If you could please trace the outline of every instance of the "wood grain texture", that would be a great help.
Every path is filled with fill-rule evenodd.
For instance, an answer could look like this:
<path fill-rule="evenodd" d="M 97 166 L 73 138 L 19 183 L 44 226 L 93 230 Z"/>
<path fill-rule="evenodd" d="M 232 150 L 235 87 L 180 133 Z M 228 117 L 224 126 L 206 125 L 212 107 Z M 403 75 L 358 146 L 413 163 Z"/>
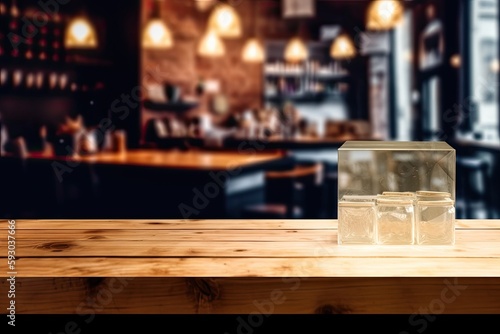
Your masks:
<path fill-rule="evenodd" d="M 396 246 L 374 245 L 338 246 L 336 231 L 329 231 L 330 240 L 324 240 L 323 236 L 320 240 L 311 239 L 303 241 L 290 239 L 278 241 L 260 241 L 257 237 L 252 241 L 242 241 L 236 242 L 224 240 L 220 241 L 210 240 L 209 236 L 195 240 L 196 234 L 191 234 L 191 240 L 129 240 L 102 240 L 97 233 L 96 238 L 84 240 L 76 240 L 69 238 L 62 240 L 53 239 L 39 240 L 21 239 L 16 248 L 16 252 L 19 257 L 102 257 L 110 256 L 115 257 L 181 257 L 238 258 L 244 257 L 261 258 L 309 258 L 314 259 L 320 256 L 350 258 L 354 257 L 370 259 L 376 257 L 409 258 L 500 258 L 500 230 L 478 231 L 472 232 L 461 230 L 456 232 L 456 244 L 452 246 Z M 7 249 L 7 240 L 0 240 L 0 249 Z M 230 240 L 232 236 L 229 229 L 225 238 Z"/>
<path fill-rule="evenodd" d="M 352 257 L 284 258 L 209 258 L 177 257 L 168 258 L 160 257 L 139 258 L 135 257 L 43 257 L 39 258 L 22 258 L 17 261 L 17 277 L 479 277 L 500 277 L 500 258 L 406 258 L 374 257 L 369 259 Z M 1 261 L 0 266 L 2 276 L 7 272 L 6 261 Z"/>
<path fill-rule="evenodd" d="M 342 278 L 220 278 L 198 281 L 204 287 L 198 295 L 194 293 L 191 280 L 180 278 L 125 278 L 90 279 L 80 278 L 19 278 L 16 300 L 17 314 L 78 314 L 80 320 L 88 319 L 94 314 L 249 314 L 253 313 L 268 314 L 308 314 L 321 313 L 384 314 L 441 313 L 448 314 L 498 314 L 500 309 L 500 278 L 473 279 L 469 278 Z M 0 306 L 4 310 L 6 298 L 1 298 Z M 1 283 L 0 293 L 5 293 L 5 284 Z"/>
<path fill-rule="evenodd" d="M 337 229 L 338 225 L 338 220 L 285 220 L 281 219 L 265 220 L 227 220 L 221 219 L 199 220 L 183 220 L 179 219 L 169 220 L 125 220 L 121 219 L 117 220 L 107 220 L 103 219 L 89 220 L 41 220 L 16 220 L 16 229 L 56 230 L 65 229 L 75 230 L 90 229 L 120 229 L 137 230 L 141 229 L 160 230 L 166 229 L 170 230 L 185 229 L 212 230 L 258 230 L 262 231 L 273 230 L 291 230 L 295 229 L 308 230 L 324 230 Z M 490 229 L 500 229 L 500 220 L 456 220 L 456 230 L 465 229 L 469 230 Z M 0 220 L 0 229 L 7 229 L 9 223 L 5 220 Z"/>
<path fill-rule="evenodd" d="M 63 313 L 87 315 L 91 312 L 117 314 L 148 313 L 171 314 L 221 313 L 244 314 L 259 311 L 256 305 L 273 307 L 272 313 L 366 313 L 411 314 L 426 308 L 447 314 L 476 313 L 500 313 L 500 220 L 456 221 L 456 244 L 452 246 L 338 246 L 337 241 L 337 221 L 331 220 L 158 220 L 118 220 L 78 221 L 16 220 L 17 289 L 16 300 L 18 313 Z M 0 276 L 5 277 L 8 271 L 4 251 L 0 256 Z M 266 304 L 279 290 L 286 299 L 282 303 Z M 1 279 L 0 290 L 1 295 L 7 294 L 7 280 Z M 1 221 L 0 235 L 7 235 L 7 221 Z M 0 237 L 0 248 L 7 248 L 6 238 Z M 0 301 L 0 306 L 5 310 L 5 298 Z"/>
<path fill-rule="evenodd" d="M 88 229 L 84 230 L 28 230 L 22 229 L 16 231 L 17 237 L 31 241 L 37 240 L 42 241 L 97 240 L 147 241 L 198 241 L 201 239 L 207 242 L 221 241 L 234 243 L 258 241 L 262 242 L 303 241 L 332 241 L 336 235 L 331 233 L 326 234 L 323 230 L 303 230 L 299 229 L 291 230 L 266 230 L 265 232 L 257 230 L 178 230 L 141 230 L 113 229 L 107 230 L 103 229 L 95 230 Z"/>

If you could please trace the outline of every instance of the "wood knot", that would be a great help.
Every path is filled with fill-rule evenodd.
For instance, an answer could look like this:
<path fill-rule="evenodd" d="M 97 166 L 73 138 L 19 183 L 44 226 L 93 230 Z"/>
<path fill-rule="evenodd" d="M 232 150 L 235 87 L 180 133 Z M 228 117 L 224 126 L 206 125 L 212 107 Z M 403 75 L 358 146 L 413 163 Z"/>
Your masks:
<path fill-rule="evenodd" d="M 52 252 L 61 252 L 66 249 L 68 249 L 74 246 L 74 244 L 62 242 L 47 242 L 49 243 L 44 243 L 36 246 L 36 248 L 39 248 L 51 251 Z"/>
<path fill-rule="evenodd" d="M 210 309 L 213 307 L 213 303 L 219 298 L 221 293 L 219 284 L 215 279 L 203 278 L 186 278 L 187 287 L 187 291 L 193 300 L 194 298 L 196 312 L 199 312 L 200 307 L 205 307 Z"/>
<path fill-rule="evenodd" d="M 91 277 L 84 279 L 87 294 L 90 298 L 96 296 L 99 291 L 100 288 L 105 284 L 106 278 L 100 277 Z"/>
<path fill-rule="evenodd" d="M 346 314 L 352 312 L 352 311 L 348 306 L 339 304 L 340 305 L 336 305 L 326 304 L 319 307 L 315 309 L 315 314 Z"/>

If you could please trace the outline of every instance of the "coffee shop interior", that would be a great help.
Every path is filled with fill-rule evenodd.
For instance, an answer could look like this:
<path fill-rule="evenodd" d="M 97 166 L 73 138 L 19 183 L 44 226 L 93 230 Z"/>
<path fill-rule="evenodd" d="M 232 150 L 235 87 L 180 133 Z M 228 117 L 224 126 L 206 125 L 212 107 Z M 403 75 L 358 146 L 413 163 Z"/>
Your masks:
<path fill-rule="evenodd" d="M 500 198 L 495 186 L 500 183 L 499 34 L 498 0 L 217 0 L 132 0 L 122 1 L 72 0 L 0 0 L 0 127 L 1 135 L 0 180 L 0 218 L 95 219 L 143 218 L 170 219 L 239 218 L 243 219 L 278 218 L 337 219 L 337 151 L 347 140 L 376 141 L 445 141 L 456 149 L 456 218 L 500 218 Z M 357 164 L 352 170 L 367 187 L 373 180 L 373 164 Z M 397 160 L 390 172 L 396 185 L 404 180 Z"/>

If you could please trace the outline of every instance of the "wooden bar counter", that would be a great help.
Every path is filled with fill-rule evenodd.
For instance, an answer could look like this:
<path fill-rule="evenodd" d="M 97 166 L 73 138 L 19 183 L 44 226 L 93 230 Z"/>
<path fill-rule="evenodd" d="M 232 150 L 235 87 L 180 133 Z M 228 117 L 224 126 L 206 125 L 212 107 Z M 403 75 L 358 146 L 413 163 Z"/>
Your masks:
<path fill-rule="evenodd" d="M 249 314 L 253 312 L 280 314 L 349 313 L 405 314 L 420 313 L 447 314 L 500 314 L 500 220 L 469 220 L 457 221 L 455 246 L 338 246 L 337 241 L 337 222 L 327 220 L 17 220 L 15 224 L 16 252 L 16 309 L 19 314 L 151 314 Z M 0 248 L 7 250 L 8 221 L 1 221 L 0 226 Z M 5 251 L 1 251 L 0 268 L 3 278 L 8 271 Z M 0 295 L 7 296 L 7 280 L 1 279 Z M 0 307 L 5 314 L 7 298 L 0 298 Z"/>
<path fill-rule="evenodd" d="M 64 218 L 75 219 L 172 218 L 198 219 L 207 218 L 240 218 L 241 209 L 248 205 L 258 204 L 264 202 L 265 170 L 288 163 L 289 159 L 278 152 L 237 151 L 229 152 L 209 152 L 198 150 L 168 150 L 139 149 L 118 153 L 102 153 L 73 157 L 31 154 L 24 159 L 6 156 L 0 158 L 0 182 L 9 192 L 0 193 L 0 201 L 6 205 L 0 206 L 0 217 L 60 219 Z"/>

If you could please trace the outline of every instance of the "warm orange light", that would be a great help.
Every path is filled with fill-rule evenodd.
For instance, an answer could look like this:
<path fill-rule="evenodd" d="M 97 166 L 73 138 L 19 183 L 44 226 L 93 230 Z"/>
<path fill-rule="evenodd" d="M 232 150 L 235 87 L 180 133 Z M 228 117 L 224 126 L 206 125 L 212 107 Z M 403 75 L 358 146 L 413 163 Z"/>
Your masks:
<path fill-rule="evenodd" d="M 353 42 L 348 35 L 343 34 L 337 37 L 332 44 L 330 52 L 332 58 L 337 59 L 350 59 L 356 56 L 356 49 Z"/>
<path fill-rule="evenodd" d="M 147 48 L 166 49 L 173 47 L 173 41 L 171 32 L 165 24 L 161 19 L 151 19 L 148 23 L 144 31 L 143 38 L 143 47 Z"/>
<path fill-rule="evenodd" d="M 450 64 L 455 68 L 459 68 L 461 65 L 461 59 L 460 55 L 456 54 L 457 55 L 453 55 L 450 59 Z"/>
<path fill-rule="evenodd" d="M 218 35 L 214 30 L 208 30 L 201 40 L 198 47 L 198 55 L 205 57 L 222 57 L 225 53 L 225 47 Z"/>
<path fill-rule="evenodd" d="M 75 18 L 69 25 L 66 32 L 65 40 L 65 44 L 66 48 L 93 48 L 97 47 L 97 36 L 94 28 L 89 21 L 85 18 Z"/>
<path fill-rule="evenodd" d="M 263 47 L 259 40 L 255 38 L 253 38 L 248 40 L 243 48 L 242 55 L 242 57 L 243 61 L 253 63 L 259 63 L 264 61 L 265 56 L 265 52 Z"/>
<path fill-rule="evenodd" d="M 242 33 L 241 23 L 241 19 L 236 11 L 232 6 L 225 4 L 220 5 L 216 6 L 209 18 L 208 25 L 208 29 L 213 30 L 221 37 L 226 38 L 233 38 L 240 37 Z"/>
<path fill-rule="evenodd" d="M 500 63 L 498 59 L 496 59 L 492 61 L 490 65 L 490 70 L 491 68 L 492 72 L 497 73 L 500 71 Z"/>
<path fill-rule="evenodd" d="M 285 49 L 284 57 L 286 61 L 291 62 L 298 62 L 303 61 L 307 59 L 309 54 L 306 46 L 303 41 L 299 38 L 294 38 L 290 40 Z"/>
<path fill-rule="evenodd" d="M 400 1 L 396 0 L 374 0 L 369 7 L 368 9 L 367 30 L 389 30 L 393 28 L 397 25 L 402 21 L 404 9 Z"/>

